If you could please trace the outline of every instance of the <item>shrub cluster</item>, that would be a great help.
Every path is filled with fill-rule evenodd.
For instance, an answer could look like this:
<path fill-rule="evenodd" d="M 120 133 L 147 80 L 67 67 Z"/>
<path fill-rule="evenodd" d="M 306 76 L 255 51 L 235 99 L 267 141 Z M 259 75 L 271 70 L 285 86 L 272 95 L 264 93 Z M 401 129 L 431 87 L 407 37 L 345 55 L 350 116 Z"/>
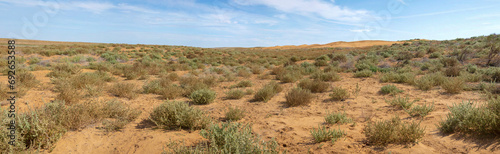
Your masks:
<path fill-rule="evenodd" d="M 413 143 L 420 139 L 424 136 L 425 132 L 424 133 L 424 128 L 420 127 L 420 122 L 402 122 L 397 116 L 390 119 L 392 120 L 374 122 L 368 123 L 364 129 L 364 133 L 367 138 L 368 143 L 372 145 L 380 145 L 385 146 L 389 144 L 404 144 Z"/>
<path fill-rule="evenodd" d="M 277 83 L 273 81 L 272 81 L 259 90 L 258 90 L 254 96 L 254 100 L 257 101 L 262 101 L 266 102 L 270 100 L 274 95 L 282 91 L 282 87 Z"/>
<path fill-rule="evenodd" d="M 168 129 L 174 128 L 191 129 L 200 129 L 204 128 L 209 125 L 210 120 L 202 111 L 196 108 L 189 106 L 187 102 L 174 101 L 166 102 L 155 108 L 148 118 L 158 126 Z"/>

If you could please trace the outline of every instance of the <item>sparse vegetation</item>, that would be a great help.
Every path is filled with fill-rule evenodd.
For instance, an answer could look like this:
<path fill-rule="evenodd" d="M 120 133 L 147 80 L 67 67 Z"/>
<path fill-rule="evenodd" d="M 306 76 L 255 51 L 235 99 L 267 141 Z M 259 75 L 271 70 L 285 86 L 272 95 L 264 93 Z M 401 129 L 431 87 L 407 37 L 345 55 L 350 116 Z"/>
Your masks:
<path fill-rule="evenodd" d="M 299 87 L 295 87 L 297 88 L 294 88 L 287 93 L 285 97 L 286 99 L 286 104 L 291 107 L 304 105 L 308 105 L 310 103 L 313 96 L 309 90 L 307 89 L 303 89 Z"/>
<path fill-rule="evenodd" d="M 333 87 L 332 89 L 332 93 L 329 95 L 332 100 L 337 101 L 342 101 L 346 99 L 350 96 L 348 91 L 347 90 L 340 87 Z"/>
<path fill-rule="evenodd" d="M 212 90 L 208 89 L 199 89 L 201 90 L 194 91 L 189 97 L 193 102 L 195 104 L 208 104 L 212 103 L 215 100 L 216 96 L 216 92 Z"/>
<path fill-rule="evenodd" d="M 324 126 L 320 126 L 319 128 L 311 130 L 311 134 L 313 137 L 315 142 L 318 143 L 326 141 L 331 140 L 332 143 L 336 142 L 338 139 L 344 136 L 345 136 L 345 132 L 339 129 L 337 130 L 332 129 L 328 129 Z"/>
<path fill-rule="evenodd" d="M 403 90 L 398 89 L 396 86 L 392 85 L 385 85 L 387 86 L 383 86 L 380 91 L 382 95 L 383 94 L 390 94 L 395 95 L 395 94 L 403 92 Z"/>
<path fill-rule="evenodd" d="M 187 102 L 173 101 L 165 102 L 159 106 L 154 109 L 150 114 L 149 119 L 154 122 L 157 126 L 168 129 L 176 128 L 189 129 L 201 129 L 206 127 L 209 125 L 210 119 L 200 110 L 196 108 L 189 106 Z"/>
<path fill-rule="evenodd" d="M 256 93 L 254 96 L 254 100 L 257 101 L 262 101 L 266 102 L 270 100 L 274 95 L 282 91 L 282 88 L 278 83 L 274 82 L 270 82 L 258 91 Z"/>
<path fill-rule="evenodd" d="M 478 105 L 471 101 L 465 101 L 461 103 L 448 107 L 450 111 L 445 119 L 439 123 L 439 130 L 444 133 L 456 133 L 454 132 L 469 134 L 483 134 L 494 135 L 498 136 L 500 131 L 500 127 L 498 127 L 498 122 L 500 119 L 499 109 L 500 103 L 500 98 L 493 98 L 485 105 Z"/>
<path fill-rule="evenodd" d="M 343 124 L 352 122 L 352 119 L 347 117 L 345 113 L 330 113 L 329 115 L 328 113 L 326 117 L 325 115 L 325 122 L 329 124 L 334 124 L 338 123 Z"/>
<path fill-rule="evenodd" d="M 241 119 L 245 116 L 245 112 L 239 108 L 237 108 L 229 107 L 227 113 L 226 111 L 225 118 L 228 120 L 233 121 L 237 121 Z"/>
<path fill-rule="evenodd" d="M 389 144 L 404 144 L 413 143 L 420 139 L 424 136 L 425 132 L 424 133 L 424 128 L 420 127 L 420 122 L 403 122 L 396 116 L 390 120 L 373 122 L 369 123 L 363 130 L 368 142 L 370 145 L 385 146 Z"/>

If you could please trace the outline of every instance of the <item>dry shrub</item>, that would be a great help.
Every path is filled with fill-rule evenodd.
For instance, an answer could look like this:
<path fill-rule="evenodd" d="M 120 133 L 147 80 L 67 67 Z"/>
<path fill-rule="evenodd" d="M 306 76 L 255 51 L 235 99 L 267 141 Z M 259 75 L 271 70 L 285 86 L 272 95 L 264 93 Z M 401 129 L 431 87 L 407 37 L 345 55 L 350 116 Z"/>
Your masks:
<path fill-rule="evenodd" d="M 155 108 L 148 118 L 158 126 L 168 129 L 176 128 L 189 129 L 201 129 L 206 127 L 209 123 L 209 118 L 200 110 L 196 108 L 190 106 L 185 102 L 174 101 L 172 102 L 166 102 Z"/>
<path fill-rule="evenodd" d="M 328 72 L 317 72 L 311 75 L 311 78 L 314 79 L 322 81 L 333 81 L 331 82 L 336 81 L 340 81 L 341 79 L 340 75 L 336 72 L 332 71 Z"/>
<path fill-rule="evenodd" d="M 286 97 L 286 104 L 291 107 L 305 105 L 309 105 L 307 104 L 311 103 L 313 95 L 312 94 L 308 89 L 303 89 L 299 87 L 295 87 L 297 88 L 294 88 L 286 94 L 285 99 Z"/>
<path fill-rule="evenodd" d="M 112 86 L 111 87 L 109 90 L 110 93 L 118 97 L 124 97 L 129 99 L 133 99 L 137 97 L 137 94 L 136 85 L 132 83 L 119 82 L 121 83 L 117 83 Z"/>
<path fill-rule="evenodd" d="M 369 145 L 377 145 L 385 146 L 389 144 L 404 144 L 413 143 L 422 138 L 425 133 L 425 129 L 421 127 L 419 122 L 402 122 L 397 116 L 389 120 L 384 121 L 380 121 L 373 123 L 368 123 L 364 129 L 364 133 L 367 138 Z"/>
<path fill-rule="evenodd" d="M 457 66 L 452 66 L 454 67 L 448 67 L 448 68 L 444 70 L 444 74 L 449 77 L 454 77 L 459 76 L 462 69 L 461 68 Z"/>
<path fill-rule="evenodd" d="M 447 93 L 454 94 L 458 94 L 463 90 L 465 86 L 465 82 L 463 78 L 455 77 L 451 78 L 448 78 L 441 86 Z"/>
<path fill-rule="evenodd" d="M 298 85 L 300 88 L 307 89 L 314 93 L 319 93 L 326 92 L 330 86 L 329 85 L 328 83 L 318 80 L 313 80 L 315 81 L 308 79 L 304 79 L 300 81 Z"/>
<path fill-rule="evenodd" d="M 266 102 L 270 100 L 273 96 L 282 91 L 282 87 L 277 83 L 273 81 L 272 81 L 266 85 L 258 91 L 257 92 L 254 96 L 254 101 L 262 101 Z"/>
<path fill-rule="evenodd" d="M 208 89 L 199 89 L 201 90 L 197 90 L 192 93 L 191 94 L 189 97 L 193 102 L 195 104 L 209 104 L 213 102 L 215 100 L 216 96 L 216 92 L 212 90 Z"/>
<path fill-rule="evenodd" d="M 245 116 L 245 112 L 239 108 L 237 108 L 229 107 L 228 110 L 225 115 L 226 120 L 235 121 L 237 121 L 241 119 Z"/>
<path fill-rule="evenodd" d="M 332 100 L 337 101 L 343 101 L 348 98 L 349 98 L 350 95 L 348 91 L 347 90 L 340 87 L 333 87 L 332 89 L 332 93 L 329 95 Z"/>
<path fill-rule="evenodd" d="M 227 92 L 226 93 L 226 98 L 229 99 L 241 99 L 244 95 L 245 97 L 245 92 L 243 90 L 237 89 L 233 89 Z"/>

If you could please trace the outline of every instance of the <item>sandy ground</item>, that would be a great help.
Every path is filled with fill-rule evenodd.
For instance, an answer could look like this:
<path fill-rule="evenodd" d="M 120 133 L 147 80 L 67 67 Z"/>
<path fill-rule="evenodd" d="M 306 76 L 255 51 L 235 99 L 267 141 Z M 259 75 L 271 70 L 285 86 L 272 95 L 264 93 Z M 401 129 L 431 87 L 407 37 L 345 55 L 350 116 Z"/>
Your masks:
<path fill-rule="evenodd" d="M 353 93 L 357 82 L 362 89 L 357 97 L 353 95 L 345 101 L 331 101 L 328 96 L 332 91 L 314 94 L 315 97 L 310 105 L 298 107 L 285 107 L 284 102 L 286 93 L 298 83 L 290 83 L 282 84 L 284 90 L 267 102 L 251 102 L 253 95 L 248 95 L 238 100 L 224 100 L 225 93 L 230 89 L 224 88 L 246 79 L 239 77 L 237 81 L 229 82 L 223 82 L 213 88 L 217 93 L 217 97 L 214 103 L 207 105 L 195 105 L 217 120 L 222 119 L 229 106 L 240 107 L 246 111 L 246 116 L 239 122 L 252 124 L 253 131 L 266 140 L 273 138 L 278 142 L 282 150 L 292 153 L 304 153 L 308 152 L 319 153 L 498 153 L 500 149 L 498 139 L 476 139 L 451 135 L 447 136 L 441 135 L 437 129 L 438 122 L 445 118 L 448 111 L 447 106 L 467 100 L 472 100 L 480 104 L 485 102 L 483 95 L 476 91 L 466 91 L 456 95 L 445 94 L 441 88 L 436 87 L 428 91 L 422 91 L 412 86 L 401 84 L 394 84 L 405 92 L 401 96 L 409 96 L 411 100 L 420 99 L 416 104 L 435 103 L 435 110 L 423 119 L 409 117 L 407 113 L 390 106 L 385 100 L 394 97 L 377 93 L 381 87 L 390 83 L 380 83 L 377 75 L 369 78 L 354 78 L 352 73 L 341 73 L 342 81 L 328 82 L 332 86 L 339 86 L 347 89 Z M 169 141 L 184 141 L 188 146 L 203 140 L 198 131 L 156 129 L 154 125 L 147 120 L 152 109 L 164 102 L 158 95 L 148 94 L 141 94 L 138 98 L 132 100 L 117 98 L 124 102 L 143 111 L 139 118 L 125 126 L 121 131 L 108 133 L 98 129 L 100 124 L 91 125 L 79 131 L 72 131 L 65 133 L 52 150 L 42 153 L 71 154 L 79 153 L 88 154 L 114 153 L 118 154 L 129 153 L 161 153 Z M 384 148 L 369 146 L 365 144 L 366 138 L 362 131 L 368 121 L 387 120 L 395 115 L 406 121 L 421 120 L 421 125 L 425 127 L 425 137 L 414 145 L 390 145 Z M 339 128 L 345 131 L 347 135 L 333 144 L 329 142 L 315 143 L 309 131 L 324 123 L 324 115 L 332 112 L 345 112 L 356 124 L 331 125 L 330 128 Z M 45 75 L 51 71 L 45 70 L 33 72 L 42 85 L 31 89 L 25 97 L 18 100 L 18 108 L 21 112 L 26 111 L 29 107 L 38 107 L 54 99 L 57 94 L 49 90 L 53 86 Z M 253 83 L 252 89 L 256 91 L 271 80 L 259 80 L 255 74 L 250 79 Z M 120 81 L 136 83 L 141 88 L 145 80 L 125 80 L 121 77 L 117 77 Z M 95 99 L 106 100 L 116 98 L 108 94 Z M 6 76 L 0 76 L 0 81 L 7 81 Z M 337 44 L 327 44 L 333 46 L 347 44 L 343 42 Z M 188 100 L 185 98 L 180 98 L 176 100 Z M 390 45 L 395 42 L 386 42 Z M 373 45 L 371 41 L 368 45 Z"/>

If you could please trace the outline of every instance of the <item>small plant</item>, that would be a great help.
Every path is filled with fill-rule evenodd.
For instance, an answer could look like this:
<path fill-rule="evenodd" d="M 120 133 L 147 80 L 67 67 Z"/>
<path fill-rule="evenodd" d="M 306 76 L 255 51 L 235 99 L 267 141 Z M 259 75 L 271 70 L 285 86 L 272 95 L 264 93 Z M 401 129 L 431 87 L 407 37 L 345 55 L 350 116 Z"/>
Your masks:
<path fill-rule="evenodd" d="M 406 144 L 415 142 L 423 137 L 425 133 L 425 129 L 420 127 L 420 122 L 413 122 L 409 123 L 407 122 L 403 122 L 396 116 L 390 120 L 384 121 L 380 121 L 373 123 L 368 123 L 364 129 L 364 133 L 367 138 L 369 144 L 374 145 L 380 145 L 385 146 L 392 143 L 401 144 Z"/>
<path fill-rule="evenodd" d="M 246 81 L 241 81 L 236 84 L 231 86 L 230 88 L 241 88 L 250 87 L 252 86 L 252 82 L 248 80 L 244 80 Z"/>
<path fill-rule="evenodd" d="M 463 78 L 456 77 L 454 78 L 448 78 L 448 80 L 444 81 L 444 82 L 441 86 L 447 93 L 454 94 L 458 94 L 463 90 L 465 86 L 465 82 Z"/>
<path fill-rule="evenodd" d="M 226 112 L 225 117 L 228 120 L 233 121 L 237 121 L 241 119 L 245 116 L 245 112 L 239 108 L 235 108 L 229 107 L 228 111 Z"/>
<path fill-rule="evenodd" d="M 172 102 L 166 102 L 155 108 L 151 114 L 150 113 L 149 119 L 154 122 L 157 126 L 165 128 L 172 128 L 193 129 L 200 129 L 204 128 L 209 125 L 209 120 L 204 114 L 201 110 L 191 107 L 185 102 L 174 101 Z"/>
<path fill-rule="evenodd" d="M 273 81 L 266 85 L 258 91 L 256 93 L 254 96 L 254 100 L 257 101 L 262 101 L 266 102 L 270 100 L 274 95 L 282 91 L 282 87 L 277 83 Z"/>
<path fill-rule="evenodd" d="M 129 99 L 133 99 L 137 97 L 137 94 L 136 85 L 132 83 L 125 83 L 121 82 L 123 83 L 117 83 L 113 85 L 109 91 L 112 94 L 119 97 L 124 97 Z"/>
<path fill-rule="evenodd" d="M 380 91 L 382 95 L 383 94 L 390 94 L 392 95 L 403 92 L 403 90 L 398 89 L 396 86 L 392 85 L 385 85 L 387 86 L 383 86 Z"/>
<path fill-rule="evenodd" d="M 301 87 L 297 87 L 293 89 L 285 96 L 286 100 L 286 104 L 291 107 L 303 105 L 306 105 L 310 103 L 313 96 L 309 90 L 300 88 Z"/>
<path fill-rule="evenodd" d="M 227 92 L 226 93 L 226 98 L 229 99 L 241 99 L 245 94 L 246 93 L 242 90 L 238 89 L 234 89 L 232 90 L 231 90 Z"/>
<path fill-rule="evenodd" d="M 215 100 L 216 96 L 216 92 L 209 89 L 202 89 L 200 90 L 194 91 L 189 97 L 193 102 L 195 104 L 209 104 L 213 102 Z"/>
<path fill-rule="evenodd" d="M 388 103 L 392 106 L 398 107 L 400 109 L 406 110 L 410 109 L 413 104 L 419 100 L 415 100 L 410 102 L 410 100 L 408 96 L 405 98 L 403 98 L 399 96 L 398 97 L 393 99 L 389 101 L 385 101 Z"/>
<path fill-rule="evenodd" d="M 332 114 L 327 114 L 327 116 L 325 116 L 325 122 L 329 124 L 334 124 L 339 123 L 341 124 L 348 123 L 352 122 L 352 119 L 347 117 L 345 113 L 330 113 Z"/>
<path fill-rule="evenodd" d="M 318 127 L 320 128 L 311 130 L 311 134 L 313 137 L 315 142 L 318 143 L 330 140 L 331 140 L 333 144 L 334 142 L 345 135 L 345 132 L 339 129 L 337 130 L 328 129 L 324 126 L 320 126 Z"/>
<path fill-rule="evenodd" d="M 349 98 L 349 92 L 347 90 L 340 87 L 333 87 L 332 89 L 332 93 L 329 95 L 332 100 L 337 101 L 342 101 L 348 98 Z"/>
<path fill-rule="evenodd" d="M 434 87 L 435 83 L 436 84 L 433 79 L 432 76 L 428 75 L 425 75 L 421 77 L 420 78 L 415 80 L 415 85 L 418 89 L 426 91 L 429 90 Z"/>
<path fill-rule="evenodd" d="M 314 93 L 319 93 L 326 92 L 328 90 L 329 86 L 329 84 L 325 82 L 318 80 L 313 80 L 315 81 L 308 79 L 304 79 L 299 82 L 298 87 L 305 89 L 307 89 Z"/>
<path fill-rule="evenodd" d="M 486 106 L 478 106 L 473 103 L 475 102 L 468 101 L 452 105 L 454 106 L 448 107 L 450 111 L 447 116 L 446 120 L 439 122 L 438 128 L 441 132 L 446 133 L 451 133 L 458 132 L 468 134 L 480 134 L 489 135 L 494 134 L 498 137 L 498 132 L 500 132 L 500 127 L 498 127 L 498 122 L 500 119 L 499 109 L 500 103 L 500 98 L 495 98 L 490 100 Z"/>
<path fill-rule="evenodd" d="M 369 77 L 373 75 L 373 72 L 371 70 L 367 69 L 361 71 L 359 71 L 354 74 L 354 77 L 358 78 Z"/>
<path fill-rule="evenodd" d="M 336 81 L 340 81 L 341 79 L 340 75 L 336 72 L 332 71 L 328 72 L 317 72 L 311 75 L 311 78 L 317 80 L 328 82 L 333 81 L 331 82 Z"/>
<path fill-rule="evenodd" d="M 194 147 L 188 147 L 181 145 L 180 146 L 177 142 L 173 142 L 167 145 L 171 149 L 170 153 L 274 153 L 279 153 L 278 147 L 278 143 L 274 139 L 269 141 L 263 141 L 260 137 L 253 134 L 250 126 L 237 123 L 233 122 L 226 122 L 219 125 L 215 124 L 210 125 L 207 129 L 200 131 L 200 135 L 208 141 L 198 145 Z"/>
<path fill-rule="evenodd" d="M 429 104 L 425 104 L 423 105 L 419 105 L 415 106 L 409 110 L 406 110 L 406 112 L 410 115 L 414 117 L 417 116 L 419 117 L 423 117 L 427 116 L 430 112 L 434 110 L 434 104 L 428 105 Z"/>
<path fill-rule="evenodd" d="M 361 90 L 361 86 L 360 88 L 359 83 L 356 83 L 356 87 L 353 92 L 354 97 L 356 98 L 359 94 Z"/>

